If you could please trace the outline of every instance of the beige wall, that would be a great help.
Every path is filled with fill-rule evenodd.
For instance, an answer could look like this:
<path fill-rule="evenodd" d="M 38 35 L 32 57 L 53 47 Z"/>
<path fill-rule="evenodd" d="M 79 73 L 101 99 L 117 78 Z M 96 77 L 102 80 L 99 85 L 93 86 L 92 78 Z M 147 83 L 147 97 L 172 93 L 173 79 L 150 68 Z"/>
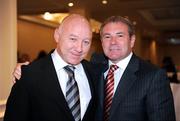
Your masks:
<path fill-rule="evenodd" d="M 45 50 L 47 52 L 51 51 L 50 50 L 55 48 L 55 43 L 53 35 L 54 31 L 55 28 L 52 28 L 45 26 L 22 20 L 18 20 L 18 50 L 21 54 L 23 53 L 27 53 L 30 57 L 31 60 L 34 60 L 37 56 L 38 52 L 41 50 Z"/>

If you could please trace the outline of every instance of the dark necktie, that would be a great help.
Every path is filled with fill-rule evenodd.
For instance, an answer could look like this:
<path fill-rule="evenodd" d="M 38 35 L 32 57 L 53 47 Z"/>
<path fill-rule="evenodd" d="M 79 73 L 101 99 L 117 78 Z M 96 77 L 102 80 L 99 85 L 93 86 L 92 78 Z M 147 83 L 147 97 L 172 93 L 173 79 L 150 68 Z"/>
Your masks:
<path fill-rule="evenodd" d="M 80 121 L 81 119 L 80 103 L 79 92 L 78 86 L 76 80 L 75 82 L 74 71 L 75 67 L 71 66 L 65 66 L 64 68 L 67 73 L 69 78 L 66 85 L 66 100 L 68 104 L 69 108 L 70 109 L 75 120 L 76 121 Z"/>
<path fill-rule="evenodd" d="M 107 75 L 107 76 L 106 80 L 107 79 L 105 87 L 105 92 L 104 107 L 104 121 L 108 121 L 109 119 L 109 115 L 112 102 L 113 95 L 114 91 L 114 71 L 119 68 L 118 67 L 117 65 L 111 65 Z"/>

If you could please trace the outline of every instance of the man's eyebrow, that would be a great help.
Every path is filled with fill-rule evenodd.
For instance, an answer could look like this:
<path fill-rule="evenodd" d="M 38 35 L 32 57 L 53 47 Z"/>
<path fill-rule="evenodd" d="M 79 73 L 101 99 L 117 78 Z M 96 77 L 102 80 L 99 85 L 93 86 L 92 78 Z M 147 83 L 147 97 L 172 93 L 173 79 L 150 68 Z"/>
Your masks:
<path fill-rule="evenodd" d="M 79 37 L 77 35 L 71 34 L 68 36 L 75 37 Z"/>
<path fill-rule="evenodd" d="M 125 34 L 122 32 L 118 32 L 115 34 Z"/>
<path fill-rule="evenodd" d="M 108 35 L 110 35 L 110 33 L 104 33 L 103 36 Z"/>

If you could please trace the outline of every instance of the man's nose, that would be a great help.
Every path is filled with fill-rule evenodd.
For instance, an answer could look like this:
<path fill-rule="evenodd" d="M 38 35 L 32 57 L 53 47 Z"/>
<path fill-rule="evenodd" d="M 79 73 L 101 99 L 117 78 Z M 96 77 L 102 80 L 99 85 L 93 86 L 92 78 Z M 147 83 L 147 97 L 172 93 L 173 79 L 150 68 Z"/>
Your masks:
<path fill-rule="evenodd" d="M 76 50 L 79 52 L 82 52 L 82 42 L 77 42 L 76 46 Z"/>
<path fill-rule="evenodd" d="M 111 44 L 115 44 L 116 42 L 116 37 L 112 37 L 111 40 Z"/>

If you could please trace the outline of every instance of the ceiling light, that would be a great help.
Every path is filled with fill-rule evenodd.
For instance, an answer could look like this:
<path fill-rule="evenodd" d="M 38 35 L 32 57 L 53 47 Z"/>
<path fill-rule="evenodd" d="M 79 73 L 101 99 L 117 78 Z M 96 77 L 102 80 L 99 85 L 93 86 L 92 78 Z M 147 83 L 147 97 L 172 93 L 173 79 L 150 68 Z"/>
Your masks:
<path fill-rule="evenodd" d="M 74 5 L 71 1 L 69 4 L 68 2 L 68 6 L 71 7 Z"/>
<path fill-rule="evenodd" d="M 47 20 L 51 20 L 53 17 L 49 12 L 45 12 L 43 16 L 44 19 Z"/>
<path fill-rule="evenodd" d="M 133 25 L 136 25 L 138 23 L 135 21 L 133 21 Z"/>
<path fill-rule="evenodd" d="M 172 44 L 180 44 L 180 38 L 169 38 L 167 41 Z"/>
<path fill-rule="evenodd" d="M 102 4 L 107 4 L 107 0 L 102 0 Z"/>

